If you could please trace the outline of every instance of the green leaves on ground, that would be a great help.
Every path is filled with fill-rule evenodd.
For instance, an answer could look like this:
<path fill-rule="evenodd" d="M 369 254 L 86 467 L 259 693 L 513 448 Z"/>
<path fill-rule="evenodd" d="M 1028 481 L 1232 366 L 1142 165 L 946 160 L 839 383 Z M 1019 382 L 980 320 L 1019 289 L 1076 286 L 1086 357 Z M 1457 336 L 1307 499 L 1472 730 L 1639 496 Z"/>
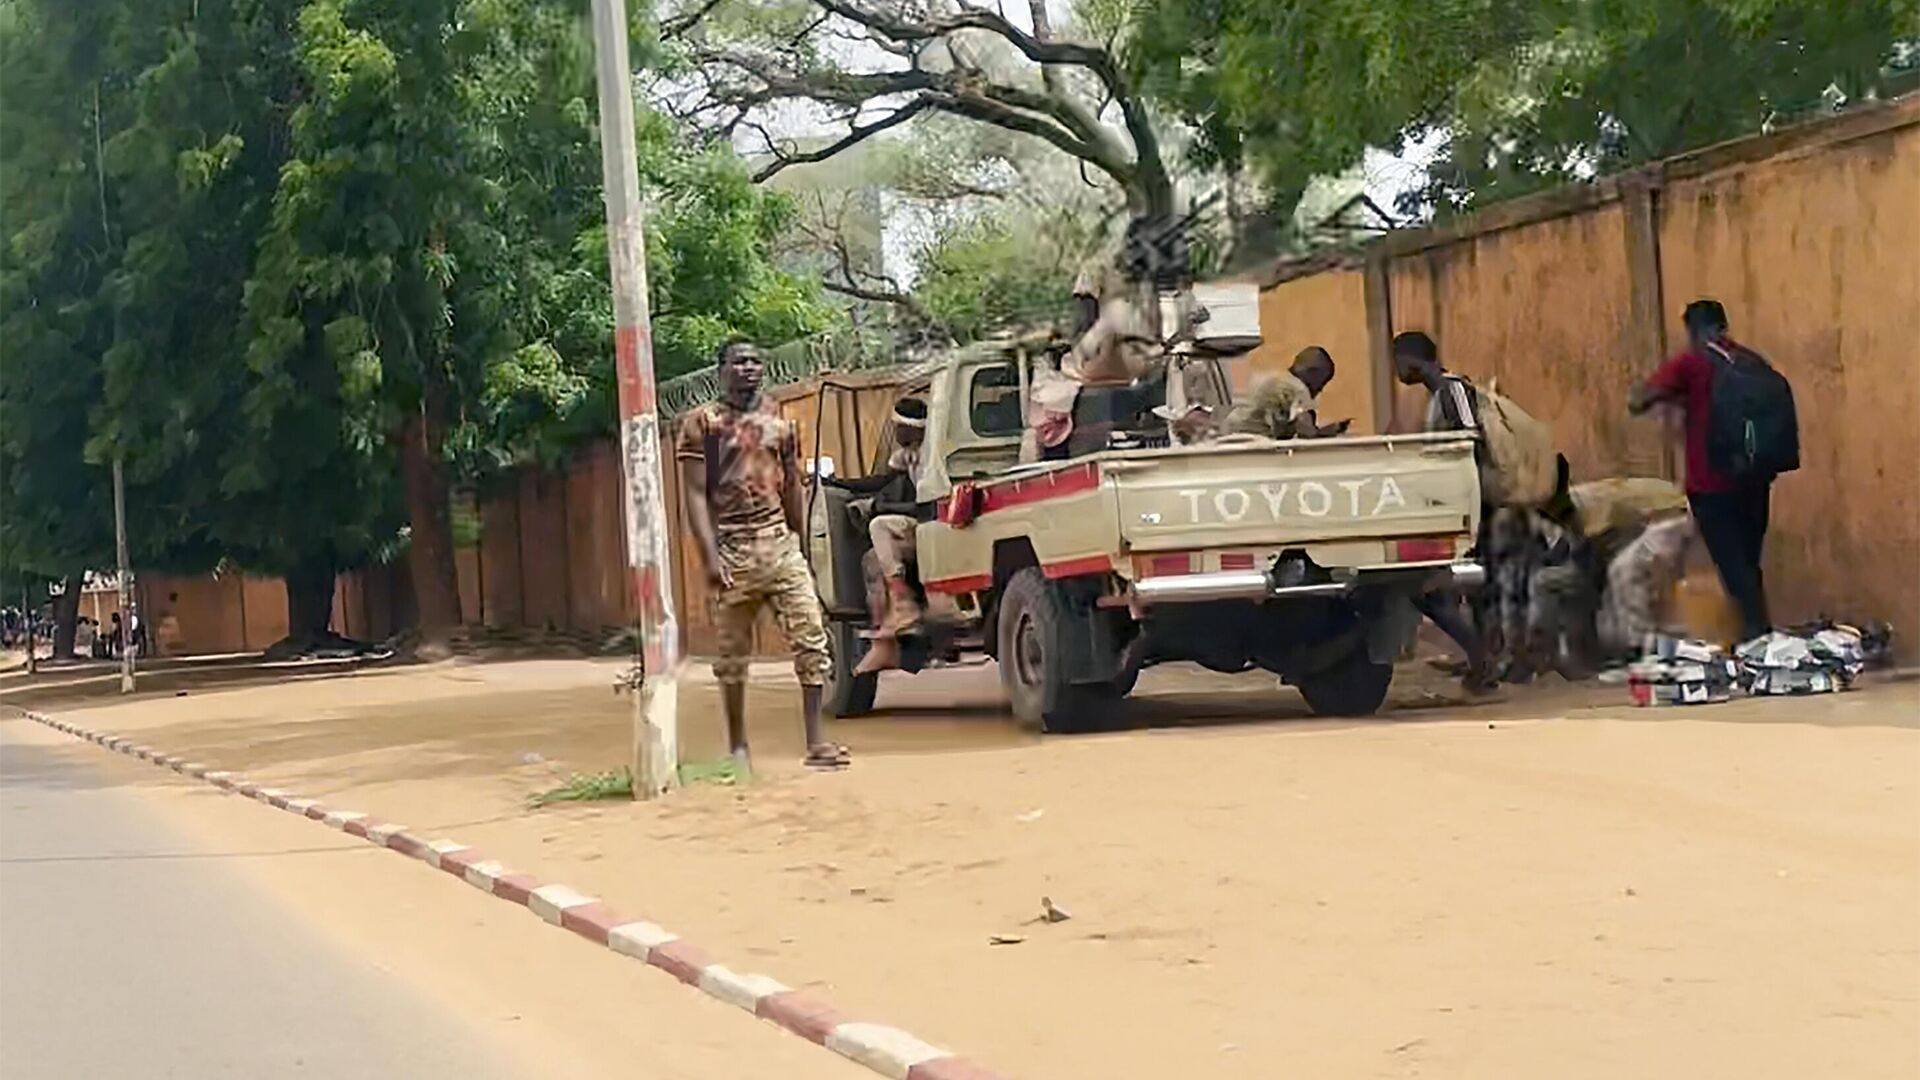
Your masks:
<path fill-rule="evenodd" d="M 558 803 L 583 802 L 632 798 L 633 792 L 632 776 L 627 768 L 603 772 L 584 774 L 577 773 L 570 775 L 565 784 L 528 797 L 529 807 L 537 808 Z"/>

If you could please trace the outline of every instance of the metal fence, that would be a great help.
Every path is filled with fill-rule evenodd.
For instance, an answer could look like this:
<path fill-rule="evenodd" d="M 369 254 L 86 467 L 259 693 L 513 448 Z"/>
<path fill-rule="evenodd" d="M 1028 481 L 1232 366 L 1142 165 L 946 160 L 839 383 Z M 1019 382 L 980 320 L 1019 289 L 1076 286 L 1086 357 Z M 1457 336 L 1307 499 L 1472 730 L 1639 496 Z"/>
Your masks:
<path fill-rule="evenodd" d="M 765 386 L 778 386 L 801 382 L 828 371 L 883 371 L 907 365 L 881 343 L 854 333 L 818 335 L 776 347 L 765 352 Z M 720 392 L 716 367 L 708 366 L 662 382 L 659 387 L 658 402 L 662 415 L 670 418 L 718 397 Z"/>

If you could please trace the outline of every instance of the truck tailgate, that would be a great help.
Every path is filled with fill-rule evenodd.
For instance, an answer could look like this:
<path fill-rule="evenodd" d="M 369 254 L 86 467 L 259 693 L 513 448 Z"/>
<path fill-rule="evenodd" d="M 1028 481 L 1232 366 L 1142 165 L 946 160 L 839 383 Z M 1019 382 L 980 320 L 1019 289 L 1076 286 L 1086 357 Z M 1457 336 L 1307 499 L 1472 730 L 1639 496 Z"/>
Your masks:
<path fill-rule="evenodd" d="M 1271 547 L 1354 539 L 1472 534 L 1477 524 L 1480 498 L 1473 439 L 1456 433 L 1204 445 L 1188 449 L 1144 452 L 1101 463 L 1117 490 L 1120 531 L 1128 547 L 1139 552 L 1232 547 Z"/>

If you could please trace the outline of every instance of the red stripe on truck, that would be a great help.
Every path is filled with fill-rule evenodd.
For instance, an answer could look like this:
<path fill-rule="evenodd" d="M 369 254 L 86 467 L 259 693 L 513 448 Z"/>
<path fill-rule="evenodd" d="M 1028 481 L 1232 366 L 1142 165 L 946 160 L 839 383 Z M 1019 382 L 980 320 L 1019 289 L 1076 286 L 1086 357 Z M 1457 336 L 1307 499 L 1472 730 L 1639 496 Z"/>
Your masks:
<path fill-rule="evenodd" d="M 1100 471 L 1097 463 L 1086 463 L 1081 465 L 1051 471 L 978 488 L 976 515 L 1091 492 L 1099 487 Z M 939 520 L 948 520 L 948 498 L 939 502 Z"/>
<path fill-rule="evenodd" d="M 1099 555 L 1044 564 L 1041 568 L 1045 576 L 1051 579 L 1110 573 L 1113 568 L 1111 557 Z M 992 575 L 969 575 L 959 577 L 923 582 L 923 587 L 930 591 L 951 594 L 958 594 L 985 591 L 993 586 Z"/>
<path fill-rule="evenodd" d="M 961 594 L 982 591 L 992 587 L 992 578 L 990 574 L 964 576 L 931 581 L 923 581 L 923 587 L 930 591 L 948 594 Z"/>
<path fill-rule="evenodd" d="M 1042 568 L 1046 578 L 1055 579 L 1111 572 L 1113 568 L 1111 556 L 1099 555 L 1046 564 Z"/>
<path fill-rule="evenodd" d="M 1099 488 L 1101 476 L 1098 464 L 1089 462 L 975 489 L 978 503 L 974 517 L 1000 510 L 1088 493 Z M 1112 560 L 1105 555 L 1046 565 L 1043 569 L 1049 579 L 1112 571 Z M 930 591 L 952 594 L 978 592 L 991 588 L 993 582 L 990 573 L 926 581 L 922 585 Z M 942 521 L 951 521 L 948 498 L 939 501 L 937 518 Z"/>

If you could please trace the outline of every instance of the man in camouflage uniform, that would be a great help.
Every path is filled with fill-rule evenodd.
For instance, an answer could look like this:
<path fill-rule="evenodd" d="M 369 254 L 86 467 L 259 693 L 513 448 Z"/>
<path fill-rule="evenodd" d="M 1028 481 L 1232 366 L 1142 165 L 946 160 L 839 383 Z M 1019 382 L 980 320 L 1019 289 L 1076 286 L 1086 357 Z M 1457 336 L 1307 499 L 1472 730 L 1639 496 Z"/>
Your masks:
<path fill-rule="evenodd" d="M 717 361 L 722 397 L 682 417 L 675 455 L 682 462 L 687 513 L 713 592 L 720 654 L 713 667 L 722 691 L 732 753 L 744 766 L 750 761 L 744 722 L 745 683 L 755 621 L 762 604 L 769 605 L 794 651 L 795 671 L 802 689 L 808 765 L 831 768 L 847 765 L 847 750 L 824 741 L 821 729 L 822 690 L 830 665 L 823 613 L 799 542 L 803 529 L 803 504 L 796 429 L 761 396 L 763 363 L 752 343 L 734 339 L 721 348 Z"/>

